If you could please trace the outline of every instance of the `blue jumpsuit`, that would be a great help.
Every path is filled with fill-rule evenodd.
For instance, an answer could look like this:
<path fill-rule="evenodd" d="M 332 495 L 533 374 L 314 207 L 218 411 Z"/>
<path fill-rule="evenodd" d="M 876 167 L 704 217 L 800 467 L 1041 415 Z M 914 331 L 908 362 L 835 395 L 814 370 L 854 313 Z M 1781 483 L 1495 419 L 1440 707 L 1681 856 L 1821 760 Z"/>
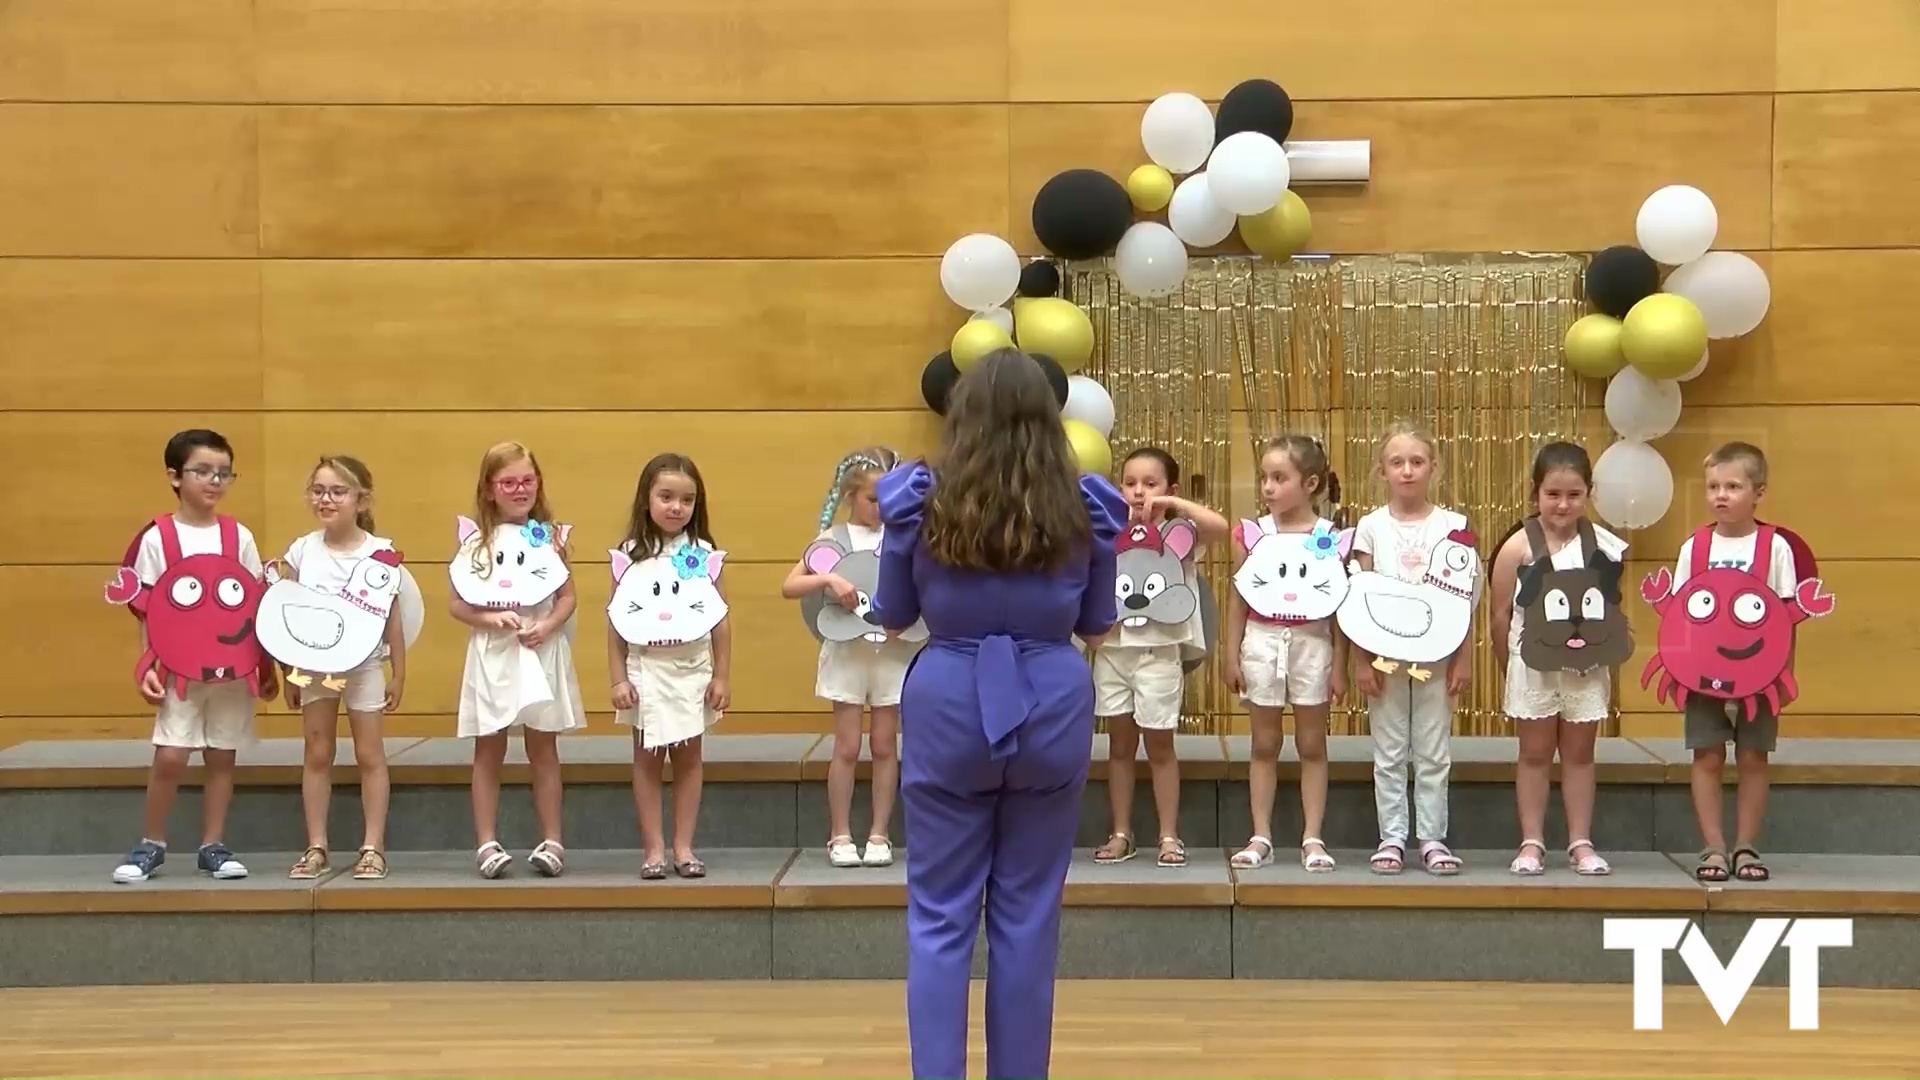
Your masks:
<path fill-rule="evenodd" d="M 966 1077 L 969 974 L 983 903 L 989 952 L 987 987 L 987 1078 L 1045 1078 L 1049 1072 L 1061 905 L 1091 753 L 1095 706 L 1089 666 L 1069 637 L 1105 633 L 1116 620 L 1114 540 L 1128 512 L 1121 494 L 1103 478 L 1083 477 L 1080 488 L 1094 527 L 1089 552 L 1054 573 L 993 574 L 948 568 L 934 561 L 919 536 L 924 506 L 935 478 L 925 465 L 909 465 L 884 476 L 877 490 L 885 529 L 874 609 L 881 625 L 899 630 L 924 616 L 931 638 L 909 671 L 902 694 L 902 796 L 913 831 L 907 864 L 909 903 L 908 1014 L 914 1076 L 923 1080 Z"/>

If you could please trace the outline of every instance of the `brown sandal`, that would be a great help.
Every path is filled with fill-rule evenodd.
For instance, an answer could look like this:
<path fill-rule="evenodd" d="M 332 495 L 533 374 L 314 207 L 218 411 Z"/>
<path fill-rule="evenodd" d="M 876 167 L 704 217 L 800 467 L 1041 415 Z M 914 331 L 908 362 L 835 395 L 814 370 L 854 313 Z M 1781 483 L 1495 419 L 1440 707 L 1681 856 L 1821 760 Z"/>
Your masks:
<path fill-rule="evenodd" d="M 372 847 L 360 848 L 359 858 L 353 870 L 353 877 L 357 880 L 382 880 L 388 876 L 388 863 L 383 853 Z"/>
<path fill-rule="evenodd" d="M 1729 872 L 1726 852 L 1716 849 L 1706 849 L 1699 854 L 1694 872 L 1697 881 L 1705 883 L 1725 883 L 1729 877 Z"/>
<path fill-rule="evenodd" d="M 1113 832 L 1101 847 L 1095 850 L 1093 857 L 1095 863 L 1103 865 L 1116 865 L 1130 860 L 1138 854 L 1132 835 L 1124 832 Z"/>
<path fill-rule="evenodd" d="M 1161 837 L 1157 865 L 1162 868 L 1182 868 L 1187 865 L 1188 859 L 1184 844 L 1178 837 Z"/>
<path fill-rule="evenodd" d="M 1733 853 L 1733 876 L 1741 881 L 1760 882 L 1770 880 L 1770 870 L 1753 847 L 1739 847 Z"/>
<path fill-rule="evenodd" d="M 327 849 L 319 846 L 310 846 L 299 858 L 289 872 L 288 877 L 292 880 L 316 880 L 329 871 L 330 867 Z"/>

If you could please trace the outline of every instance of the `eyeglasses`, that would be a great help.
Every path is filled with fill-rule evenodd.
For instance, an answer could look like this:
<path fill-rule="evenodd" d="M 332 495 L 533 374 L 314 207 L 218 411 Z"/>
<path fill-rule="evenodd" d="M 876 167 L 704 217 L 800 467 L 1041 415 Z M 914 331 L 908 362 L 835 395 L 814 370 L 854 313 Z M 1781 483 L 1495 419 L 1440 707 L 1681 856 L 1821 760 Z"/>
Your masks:
<path fill-rule="evenodd" d="M 229 470 L 221 470 L 206 466 L 195 466 L 182 470 L 183 475 L 191 476 L 202 482 L 223 486 L 231 483 L 239 478 L 239 474 Z"/>
<path fill-rule="evenodd" d="M 310 499 L 316 502 L 325 502 L 329 501 L 337 503 L 345 501 L 355 494 L 354 489 L 342 487 L 326 488 L 316 486 L 310 488 L 307 493 Z"/>
<path fill-rule="evenodd" d="M 494 485 L 500 492 L 524 492 L 531 491 L 537 488 L 539 484 L 539 477 L 524 477 L 522 478 L 503 478 L 494 480 Z"/>

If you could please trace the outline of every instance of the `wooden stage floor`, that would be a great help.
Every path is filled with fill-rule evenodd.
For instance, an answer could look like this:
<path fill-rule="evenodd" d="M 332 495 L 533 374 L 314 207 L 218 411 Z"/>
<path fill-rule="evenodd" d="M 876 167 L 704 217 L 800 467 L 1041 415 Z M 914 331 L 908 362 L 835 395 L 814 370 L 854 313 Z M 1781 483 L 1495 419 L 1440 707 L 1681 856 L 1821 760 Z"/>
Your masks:
<path fill-rule="evenodd" d="M 902 984 L 885 982 L 700 982 L 684 983 L 234 985 L 0 990 L 0 1077 L 270 1076 L 285 1077 L 895 1077 L 908 1075 Z M 1216 981 L 1066 981 L 1059 988 L 1053 1076 L 1276 1077 L 1280 1076 L 1697 1077 L 1913 1076 L 1920 1071 L 1920 991 L 1824 990 L 1820 1031 L 1789 1031 L 1785 989 L 1756 988 L 1724 1029 L 1695 987 L 1668 987 L 1665 1031 L 1634 1032 L 1628 986 Z M 974 1077 L 985 1067 L 978 1037 L 980 984 L 975 983 Z"/>

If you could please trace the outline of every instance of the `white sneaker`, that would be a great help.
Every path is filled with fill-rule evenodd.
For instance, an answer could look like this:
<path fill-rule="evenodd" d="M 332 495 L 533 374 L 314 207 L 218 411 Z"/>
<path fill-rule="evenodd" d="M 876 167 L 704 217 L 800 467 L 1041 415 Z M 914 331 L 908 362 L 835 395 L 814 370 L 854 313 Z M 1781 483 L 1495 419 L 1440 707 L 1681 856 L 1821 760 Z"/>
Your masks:
<path fill-rule="evenodd" d="M 866 867 L 884 867 L 892 864 L 893 858 L 890 843 L 886 838 L 872 837 L 867 843 L 862 861 Z"/>
<path fill-rule="evenodd" d="M 831 865 L 838 868 L 850 868 L 862 865 L 861 853 L 856 845 L 848 838 L 836 838 L 829 846 L 829 860 Z"/>

